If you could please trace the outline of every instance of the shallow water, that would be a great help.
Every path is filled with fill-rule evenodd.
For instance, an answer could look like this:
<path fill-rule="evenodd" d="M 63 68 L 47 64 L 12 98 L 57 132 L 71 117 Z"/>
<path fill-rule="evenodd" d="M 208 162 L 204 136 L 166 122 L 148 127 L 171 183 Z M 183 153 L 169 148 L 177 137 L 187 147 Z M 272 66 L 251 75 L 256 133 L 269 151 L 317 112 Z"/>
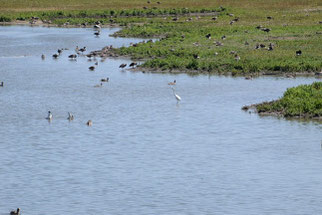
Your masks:
<path fill-rule="evenodd" d="M 293 121 L 271 117 L 262 117 L 242 111 L 241 106 L 279 98 L 288 87 L 312 83 L 315 78 L 299 78 L 293 79 L 262 77 L 250 81 L 240 78 L 201 75 L 193 77 L 186 75 L 143 74 L 119 70 L 118 65 L 131 62 L 125 59 L 109 59 L 100 63 L 95 71 L 89 71 L 88 67 L 95 64 L 81 57 L 74 61 L 68 60 L 67 56 L 73 53 L 76 46 L 86 46 L 89 51 L 99 49 L 106 45 L 118 47 L 142 40 L 107 37 L 117 29 L 104 29 L 100 38 L 94 37 L 92 29 L 77 29 L 13 26 L 0 27 L 0 80 L 6 83 L 0 91 L 0 215 L 20 206 L 24 215 L 98 214 L 205 214 L 322 214 L 322 177 L 321 124 L 314 122 Z M 177 103 L 167 82 L 177 80 L 176 92 L 183 100 Z M 68 48 L 57 61 L 50 56 L 59 48 Z M 101 78 L 109 77 L 111 81 L 100 88 L 94 88 Z M 48 109 L 55 116 L 50 124 L 46 119 Z M 75 115 L 75 120 L 70 122 L 66 119 L 68 110 Z M 88 119 L 93 121 L 93 127 L 85 126 Z M 40 57 L 43 52 L 46 58 L 43 62 Z"/>

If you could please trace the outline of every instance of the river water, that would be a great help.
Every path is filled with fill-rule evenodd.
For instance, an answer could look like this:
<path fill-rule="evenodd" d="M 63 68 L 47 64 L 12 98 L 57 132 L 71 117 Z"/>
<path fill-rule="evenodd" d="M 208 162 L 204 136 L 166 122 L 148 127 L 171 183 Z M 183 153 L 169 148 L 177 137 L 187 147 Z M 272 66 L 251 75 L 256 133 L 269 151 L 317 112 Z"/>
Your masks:
<path fill-rule="evenodd" d="M 271 77 L 262 77 L 251 80 L 230 77 L 201 75 L 192 77 L 187 75 L 155 74 L 128 71 L 119 69 L 121 63 L 131 63 L 126 59 L 108 59 L 104 62 L 99 62 L 96 71 L 89 71 L 88 67 L 94 65 L 94 61 L 89 62 L 85 57 L 80 57 L 75 61 L 70 61 L 67 56 L 74 53 L 75 46 L 86 46 L 88 51 L 96 50 L 110 44 L 115 47 L 126 46 L 141 39 L 125 38 L 114 38 L 107 36 L 120 29 L 103 29 L 100 38 L 94 37 L 92 29 L 56 28 L 17 26 L 1 26 L 0 31 L 0 81 L 4 81 L 5 86 L 0 88 L 0 215 L 20 206 L 24 215 L 101 214 L 123 215 L 152 214 L 243 214 L 247 215 L 270 214 L 322 214 L 322 153 L 321 149 L 322 125 L 317 122 L 294 121 L 269 117 L 263 117 L 240 110 L 243 105 L 279 98 L 287 88 L 316 81 L 313 77 L 291 79 Z M 176 92 L 182 99 L 178 104 L 167 82 L 177 79 Z M 51 56 L 59 48 L 67 48 L 56 61 Z M 98 88 L 92 87 L 108 76 L 109 82 Z M 73 112 L 75 121 L 67 121 L 67 112 Z M 46 121 L 48 109 L 54 114 L 51 122 Z M 85 126 L 88 120 L 93 120 L 93 127 Z M 41 60 L 41 54 L 45 54 L 47 59 Z"/>

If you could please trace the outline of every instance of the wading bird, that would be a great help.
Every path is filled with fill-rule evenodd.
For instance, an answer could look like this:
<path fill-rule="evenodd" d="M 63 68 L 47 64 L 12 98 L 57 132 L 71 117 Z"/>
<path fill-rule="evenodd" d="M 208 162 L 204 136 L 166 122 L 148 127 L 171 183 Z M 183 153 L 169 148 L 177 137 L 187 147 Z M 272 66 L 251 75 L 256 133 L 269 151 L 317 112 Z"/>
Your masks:
<path fill-rule="evenodd" d="M 175 93 L 174 87 L 173 89 L 172 87 L 173 93 L 178 103 L 179 102 L 181 101 L 181 97 Z"/>
<path fill-rule="evenodd" d="M 90 120 L 88 120 L 86 124 L 88 125 L 86 126 L 92 126 L 92 121 Z"/>
<path fill-rule="evenodd" d="M 176 85 L 176 80 L 172 81 L 174 82 L 169 82 L 168 85 Z"/>
<path fill-rule="evenodd" d="M 20 208 L 16 208 L 18 209 L 16 211 L 12 211 L 11 210 L 10 215 L 20 215 Z"/>
<path fill-rule="evenodd" d="M 118 67 L 120 68 L 124 68 L 128 65 L 126 64 L 122 64 Z"/>
<path fill-rule="evenodd" d="M 52 120 L 53 116 L 51 112 L 52 111 L 48 111 L 48 115 L 46 119 L 48 120 Z"/>
<path fill-rule="evenodd" d="M 68 112 L 68 118 L 66 118 L 70 121 L 74 120 L 74 115 L 72 113 Z"/>

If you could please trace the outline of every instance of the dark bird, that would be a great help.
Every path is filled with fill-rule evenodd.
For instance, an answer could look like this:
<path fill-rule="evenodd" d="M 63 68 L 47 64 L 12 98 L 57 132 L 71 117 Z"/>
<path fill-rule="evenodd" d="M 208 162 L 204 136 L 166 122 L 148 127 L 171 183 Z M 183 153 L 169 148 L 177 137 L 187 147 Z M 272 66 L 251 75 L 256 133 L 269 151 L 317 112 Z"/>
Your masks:
<path fill-rule="evenodd" d="M 148 1 L 146 2 L 149 4 L 152 2 Z"/>
<path fill-rule="evenodd" d="M 82 53 L 86 51 L 86 47 L 84 47 L 78 50 L 81 52 L 82 52 Z"/>
<path fill-rule="evenodd" d="M 264 27 L 260 25 L 256 27 L 256 29 L 260 29 Z"/>
<path fill-rule="evenodd" d="M 296 55 L 299 56 L 303 53 L 301 52 L 303 51 L 299 50 L 297 52 L 296 50 Z"/>
<path fill-rule="evenodd" d="M 260 44 L 260 48 L 265 48 L 265 45 L 264 44 Z"/>
<path fill-rule="evenodd" d="M 118 67 L 120 68 L 124 68 L 128 65 L 126 64 L 122 64 Z"/>
<path fill-rule="evenodd" d="M 268 28 L 262 28 L 261 30 L 268 33 L 268 32 L 272 30 Z"/>
<path fill-rule="evenodd" d="M 227 39 L 226 38 L 226 36 L 224 35 L 220 38 L 223 40 Z"/>
<path fill-rule="evenodd" d="M 20 208 L 16 208 L 18 209 L 16 211 L 12 211 L 11 210 L 10 215 L 20 215 Z"/>
<path fill-rule="evenodd" d="M 90 66 L 89 69 L 89 70 L 94 71 L 95 69 L 95 67 L 94 66 Z"/>
<path fill-rule="evenodd" d="M 266 18 L 270 20 L 274 18 L 270 16 L 268 16 L 268 17 Z"/>
<path fill-rule="evenodd" d="M 206 36 L 206 38 L 211 39 L 211 34 L 209 32 Z"/>
<path fill-rule="evenodd" d="M 62 49 L 58 49 L 58 51 L 57 51 L 59 55 L 61 54 L 63 50 Z"/>
<path fill-rule="evenodd" d="M 232 21 L 236 22 L 240 20 L 239 19 L 238 17 L 232 20 Z"/>
<path fill-rule="evenodd" d="M 177 21 L 178 19 L 179 18 L 175 17 L 171 20 L 173 21 Z"/>
<path fill-rule="evenodd" d="M 92 120 L 88 120 L 87 124 L 86 122 L 87 126 L 92 126 Z"/>
<path fill-rule="evenodd" d="M 59 56 L 58 54 L 53 54 L 53 58 L 57 59 Z"/>
<path fill-rule="evenodd" d="M 137 65 L 137 63 L 136 62 L 132 62 L 129 66 L 129 67 L 133 67 Z"/>
<path fill-rule="evenodd" d="M 43 53 L 41 56 L 42 60 L 45 60 L 45 55 Z"/>
<path fill-rule="evenodd" d="M 76 59 L 77 57 L 77 55 L 75 54 L 71 54 L 73 55 L 69 55 L 68 58 L 72 59 Z"/>
<path fill-rule="evenodd" d="M 1 82 L 0 85 L 0 87 L 4 87 L 4 82 Z"/>
<path fill-rule="evenodd" d="M 230 23 L 231 26 L 235 21 L 232 20 Z"/>
<path fill-rule="evenodd" d="M 194 59 L 200 59 L 200 58 L 198 54 L 193 54 Z"/>
<path fill-rule="evenodd" d="M 158 0 L 157 4 L 161 4 L 160 0 L 159 2 Z"/>
<path fill-rule="evenodd" d="M 274 44 L 270 43 L 268 49 L 270 51 L 274 50 L 273 49 L 273 45 Z"/>
<path fill-rule="evenodd" d="M 212 20 L 216 21 L 218 17 L 213 17 Z"/>
<path fill-rule="evenodd" d="M 256 44 L 255 49 L 259 49 L 260 47 L 260 45 L 258 44 Z"/>
<path fill-rule="evenodd" d="M 100 31 L 96 31 L 98 32 L 94 32 L 94 35 L 99 36 L 100 35 Z"/>
<path fill-rule="evenodd" d="M 106 79 L 101 79 L 101 82 L 108 82 L 109 80 L 108 76 Z"/>

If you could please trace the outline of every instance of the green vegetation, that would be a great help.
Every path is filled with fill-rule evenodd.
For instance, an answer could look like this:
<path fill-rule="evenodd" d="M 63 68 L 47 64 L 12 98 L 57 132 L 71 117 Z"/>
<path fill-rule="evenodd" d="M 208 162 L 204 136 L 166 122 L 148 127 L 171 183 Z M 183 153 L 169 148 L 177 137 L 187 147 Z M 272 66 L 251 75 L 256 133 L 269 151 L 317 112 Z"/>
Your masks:
<path fill-rule="evenodd" d="M 129 56 L 134 59 L 146 59 L 142 67 L 150 68 L 160 71 L 177 70 L 187 72 L 191 71 L 206 72 L 222 74 L 243 75 L 255 73 L 296 73 L 319 72 L 322 68 L 322 28 L 320 23 L 322 15 L 322 2 L 317 0 L 302 1 L 298 0 L 288 0 L 282 1 L 272 0 L 268 3 L 263 0 L 252 1 L 248 0 L 235 1 L 231 0 L 221 0 L 217 1 L 205 0 L 195 1 L 181 0 L 175 1 L 165 0 L 158 4 L 156 0 L 147 3 L 147 0 L 134 0 L 129 2 L 124 0 L 113 0 L 109 1 L 99 0 L 94 1 L 80 0 L 63 1 L 33 0 L 28 1 L 20 0 L 13 1 L 5 0 L 0 0 L 0 22 L 8 22 L 16 20 L 28 20 L 32 17 L 39 17 L 42 21 L 60 25 L 79 25 L 83 23 L 92 24 L 98 21 L 104 24 L 117 24 L 124 27 L 121 31 L 116 33 L 115 36 L 129 37 L 162 38 L 154 43 L 140 43 L 130 47 L 124 47 L 113 50 L 116 54 Z M 302 55 L 296 56 L 296 50 L 302 50 Z M 255 49 L 259 45 L 266 47 Z M 271 43 L 272 50 L 267 50 Z M 230 24 L 233 19 L 238 20 Z M 205 36 L 211 34 L 210 39 Z M 269 33 L 263 30 L 270 29 Z M 257 25 L 263 28 L 257 29 Z"/>
<path fill-rule="evenodd" d="M 265 103 L 255 105 L 256 108 L 259 114 L 265 114 L 280 115 L 286 117 L 312 118 L 317 118 L 321 119 L 322 115 L 322 82 L 316 82 L 310 85 L 300 85 L 300 86 L 287 89 L 282 98 L 278 100 L 270 102 L 263 102 Z"/>

